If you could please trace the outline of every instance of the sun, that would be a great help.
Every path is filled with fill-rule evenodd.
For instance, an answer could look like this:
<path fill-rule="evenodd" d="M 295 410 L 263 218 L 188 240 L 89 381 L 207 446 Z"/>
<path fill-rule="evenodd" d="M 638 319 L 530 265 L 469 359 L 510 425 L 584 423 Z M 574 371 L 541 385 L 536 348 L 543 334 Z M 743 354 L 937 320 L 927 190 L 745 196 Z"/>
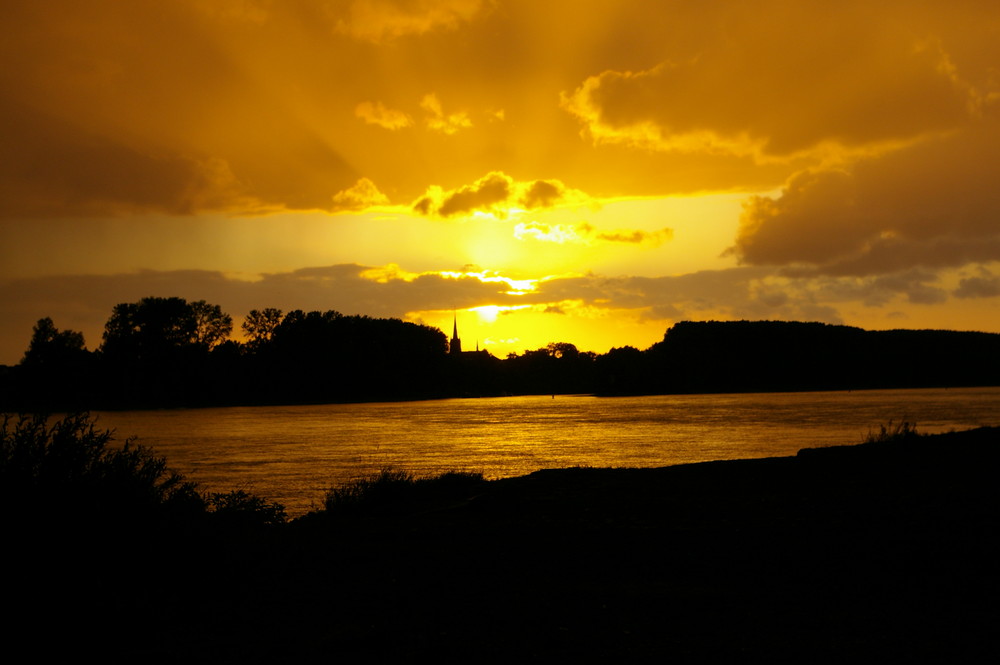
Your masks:
<path fill-rule="evenodd" d="M 481 322 L 491 324 L 495 322 L 501 310 L 500 306 L 492 305 L 486 305 L 488 306 L 483 306 L 471 308 L 470 311 L 475 312 L 478 316 Z"/>
<path fill-rule="evenodd" d="M 468 308 L 468 312 L 474 312 L 478 316 L 480 323 L 490 324 L 495 323 L 500 314 L 527 309 L 531 307 L 530 305 L 503 306 L 492 305 L 485 305 L 476 307 Z"/>

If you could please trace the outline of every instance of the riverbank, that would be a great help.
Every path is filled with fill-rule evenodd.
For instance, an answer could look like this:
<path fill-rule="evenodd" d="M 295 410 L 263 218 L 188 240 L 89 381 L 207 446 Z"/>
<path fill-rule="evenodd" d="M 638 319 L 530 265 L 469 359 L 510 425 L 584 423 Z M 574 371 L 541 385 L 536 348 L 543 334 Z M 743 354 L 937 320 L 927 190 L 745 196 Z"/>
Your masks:
<path fill-rule="evenodd" d="M 838 662 L 977 661 L 998 656 L 994 630 L 1000 615 L 1000 486 L 1000 429 L 989 428 L 886 443 L 808 450 L 791 457 L 693 464 L 653 469 L 560 469 L 479 484 L 420 503 L 410 502 L 348 517 L 316 514 L 262 534 L 196 534 L 130 541 L 125 533 L 113 544 L 79 542 L 59 551 L 60 566 L 27 567 L 36 578 L 26 612 L 74 639 L 39 641 L 36 656 L 70 643 L 76 655 L 91 652 L 149 662 L 303 662 L 314 659 L 371 662 L 642 662 L 655 659 L 685 662 Z"/>

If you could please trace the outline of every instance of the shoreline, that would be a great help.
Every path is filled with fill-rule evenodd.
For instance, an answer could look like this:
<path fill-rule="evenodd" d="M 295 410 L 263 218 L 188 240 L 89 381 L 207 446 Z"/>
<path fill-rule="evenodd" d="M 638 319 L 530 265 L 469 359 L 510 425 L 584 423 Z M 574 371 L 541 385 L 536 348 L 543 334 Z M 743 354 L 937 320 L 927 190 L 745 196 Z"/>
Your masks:
<path fill-rule="evenodd" d="M 420 503 L 407 500 L 343 519 L 320 513 L 259 534 L 193 534 L 137 540 L 123 532 L 110 542 L 50 533 L 46 539 L 14 542 L 27 549 L 23 571 L 33 582 L 18 621 L 46 615 L 50 629 L 79 634 L 72 651 L 160 662 L 207 660 L 224 663 L 302 662 L 319 658 L 373 662 L 546 662 L 570 660 L 632 662 L 666 659 L 683 662 L 875 662 L 919 660 L 973 662 L 1000 655 L 994 632 L 1000 615 L 1000 483 L 1000 428 L 981 428 L 888 442 L 805 449 L 795 456 L 706 462 L 645 469 L 569 468 L 492 481 Z M 62 552 L 60 566 L 45 565 L 29 556 Z"/>

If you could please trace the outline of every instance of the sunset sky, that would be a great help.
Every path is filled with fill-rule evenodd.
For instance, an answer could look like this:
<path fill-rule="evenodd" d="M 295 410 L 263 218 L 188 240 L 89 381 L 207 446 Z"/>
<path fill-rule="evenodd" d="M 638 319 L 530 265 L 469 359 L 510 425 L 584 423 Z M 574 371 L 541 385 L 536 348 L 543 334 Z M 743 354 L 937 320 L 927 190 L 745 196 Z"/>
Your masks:
<path fill-rule="evenodd" d="M 456 313 L 465 348 L 484 347 L 500 357 L 562 340 L 599 353 L 624 344 L 646 349 L 679 320 L 785 319 L 842 323 L 869 328 L 943 328 L 1000 332 L 1000 5 L 995 1 L 782 1 L 690 2 L 607 0 L 7 0 L 0 60 L 0 363 L 18 363 L 36 320 L 49 315 L 59 329 L 81 330 L 93 350 L 114 304 L 152 296 L 176 296 L 218 304 L 239 323 L 251 308 L 326 310 L 410 320 L 450 330 Z"/>

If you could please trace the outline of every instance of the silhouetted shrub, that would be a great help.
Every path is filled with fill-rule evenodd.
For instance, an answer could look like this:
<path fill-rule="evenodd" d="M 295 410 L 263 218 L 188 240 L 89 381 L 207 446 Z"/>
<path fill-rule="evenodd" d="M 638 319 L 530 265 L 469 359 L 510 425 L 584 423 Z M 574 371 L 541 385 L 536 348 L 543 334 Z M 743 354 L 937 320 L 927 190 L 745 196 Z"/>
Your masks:
<path fill-rule="evenodd" d="M 429 503 L 459 499 L 469 496 L 486 482 L 481 474 L 465 472 L 450 472 L 431 478 L 416 478 L 411 472 L 384 466 L 380 471 L 368 476 L 362 477 L 329 490 L 324 501 L 324 510 L 334 513 L 347 513 L 362 510 L 404 509 L 408 507 L 425 506 Z"/>
<path fill-rule="evenodd" d="M 231 526 L 240 527 L 272 526 L 285 523 L 287 518 L 284 506 L 275 502 L 270 502 L 263 498 L 242 490 L 234 490 L 227 493 L 212 493 L 205 498 L 215 520 Z"/>
<path fill-rule="evenodd" d="M 213 526 L 246 528 L 282 524 L 287 518 L 283 506 L 242 490 L 201 495 L 195 484 L 169 468 L 165 459 L 127 439 L 121 447 L 114 446 L 113 431 L 97 429 L 87 413 L 77 413 L 51 423 L 46 416 L 5 415 L 0 423 L 0 507 L 13 520 L 57 521 L 82 527 L 99 523 L 109 524 L 126 522 L 133 527 L 153 527 L 167 519 L 177 525 L 195 526 L 207 518 Z"/>
<path fill-rule="evenodd" d="M 23 514 L 71 517 L 139 517 L 155 512 L 187 513 L 204 511 L 204 503 L 192 483 L 167 468 L 165 459 L 154 456 L 152 451 L 127 440 L 121 448 L 109 446 L 114 433 L 96 429 L 88 414 L 79 412 L 50 424 L 45 416 L 4 416 L 0 425 L 0 497 L 4 510 Z"/>

